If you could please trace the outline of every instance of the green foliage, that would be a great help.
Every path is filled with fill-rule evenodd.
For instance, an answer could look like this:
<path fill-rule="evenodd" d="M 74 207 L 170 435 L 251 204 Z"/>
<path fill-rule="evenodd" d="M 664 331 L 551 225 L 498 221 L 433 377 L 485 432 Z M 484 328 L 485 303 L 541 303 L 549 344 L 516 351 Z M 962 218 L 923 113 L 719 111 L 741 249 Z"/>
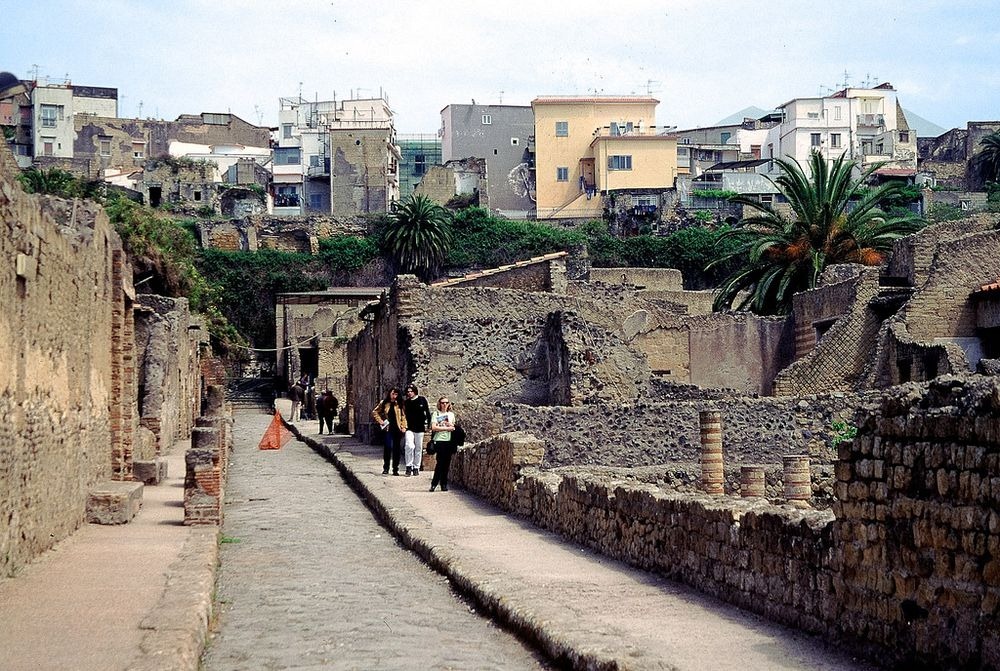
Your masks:
<path fill-rule="evenodd" d="M 984 182 L 997 181 L 1000 177 L 1000 131 L 994 131 L 981 139 L 979 144 L 983 147 L 982 151 L 976 156 L 975 163 L 980 175 Z"/>
<path fill-rule="evenodd" d="M 692 196 L 706 199 L 717 199 L 728 200 L 740 194 L 736 191 L 711 188 L 713 189 L 701 189 L 693 190 L 691 194 Z"/>
<path fill-rule="evenodd" d="M 586 237 L 591 263 L 597 267 L 637 267 L 676 268 L 683 273 L 685 287 L 691 289 L 705 289 L 716 285 L 730 270 L 729 265 L 721 264 L 707 271 L 706 267 L 722 250 L 733 251 L 736 243 L 725 237 L 729 227 L 714 229 L 697 226 L 687 227 L 666 236 L 639 235 L 626 238 L 618 238 L 609 234 L 605 222 L 593 221 L 582 226 L 582 232 Z"/>
<path fill-rule="evenodd" d="M 479 204 L 479 194 L 478 190 L 474 190 L 472 194 L 466 194 L 456 195 L 449 199 L 445 206 L 447 209 L 454 210 L 459 210 L 471 207 L 477 207 Z"/>
<path fill-rule="evenodd" d="M 835 449 L 840 443 L 852 440 L 856 437 L 858 431 L 857 427 L 843 421 L 833 422 L 831 433 L 832 440 L 831 444 Z"/>
<path fill-rule="evenodd" d="M 1000 182 L 994 182 L 986 183 L 985 188 L 987 192 L 987 202 L 992 203 L 1000 203 Z"/>
<path fill-rule="evenodd" d="M 318 259 L 307 254 L 267 250 L 250 253 L 203 249 L 198 260 L 198 269 L 218 287 L 219 305 L 226 318 L 256 347 L 269 348 L 275 344 L 274 308 L 277 293 L 312 291 L 323 290 L 328 283 L 319 265 Z"/>
<path fill-rule="evenodd" d="M 14 138 L 16 134 L 16 130 L 14 126 L 8 125 L 0 125 L 0 129 L 2 129 L 3 136 L 4 140 L 10 141 Z"/>
<path fill-rule="evenodd" d="M 70 172 L 54 167 L 46 169 L 41 169 L 30 167 L 20 173 L 17 177 L 25 192 L 58 196 L 64 198 L 84 197 L 84 184 Z"/>
<path fill-rule="evenodd" d="M 751 210 L 727 236 L 738 242 L 736 251 L 722 253 L 713 264 L 738 262 L 738 268 L 728 276 L 716 295 L 715 306 L 718 310 L 729 308 L 746 291 L 737 309 L 747 308 L 760 314 L 783 314 L 789 311 L 794 293 L 815 287 L 819 276 L 827 265 L 838 263 L 880 264 L 895 240 L 920 228 L 924 222 L 911 213 L 891 217 L 878 208 L 879 203 L 901 196 L 903 185 L 896 181 L 871 190 L 862 186 L 879 165 L 875 164 L 863 170 L 857 180 L 853 176 L 857 164 L 842 156 L 830 163 L 820 153 L 813 151 L 806 171 L 796 160 L 775 159 L 783 174 L 772 180 L 787 200 L 793 212 L 792 218 L 753 198 L 739 195 L 731 200 Z"/>
<path fill-rule="evenodd" d="M 330 271 L 351 271 L 358 270 L 378 257 L 379 251 L 377 243 L 370 238 L 366 238 L 351 236 L 340 236 L 340 237 L 321 239 L 319 257 Z"/>
<path fill-rule="evenodd" d="M 570 246 L 584 242 L 586 238 L 582 234 L 566 229 L 560 229 L 541 223 L 493 217 L 485 208 L 473 207 L 458 211 L 452 217 L 451 229 L 453 234 L 451 246 L 445 262 L 448 267 L 494 267 L 558 251 L 567 250 Z"/>
<path fill-rule="evenodd" d="M 446 257 L 451 241 L 448 212 L 425 196 L 412 195 L 404 201 L 393 203 L 383 240 L 384 249 L 395 262 L 402 273 L 414 273 L 427 282 L 436 277 Z"/>
<path fill-rule="evenodd" d="M 202 205 L 196 211 L 198 215 L 204 218 L 210 218 L 214 217 L 216 213 L 213 207 L 209 205 Z"/>
<path fill-rule="evenodd" d="M 943 203 L 935 203 L 928 209 L 927 216 L 928 223 L 938 223 L 963 219 L 969 215 L 959 207 L 955 205 Z"/>
<path fill-rule="evenodd" d="M 693 213 L 694 218 L 699 221 L 703 223 L 707 223 L 713 220 L 714 216 L 712 212 L 708 210 L 695 210 Z"/>

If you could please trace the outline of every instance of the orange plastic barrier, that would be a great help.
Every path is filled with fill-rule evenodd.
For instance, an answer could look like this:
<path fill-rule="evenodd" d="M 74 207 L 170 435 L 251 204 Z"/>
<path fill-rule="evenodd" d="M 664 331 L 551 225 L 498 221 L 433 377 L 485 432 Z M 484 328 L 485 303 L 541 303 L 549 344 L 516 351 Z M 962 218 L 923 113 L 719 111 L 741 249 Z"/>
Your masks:
<path fill-rule="evenodd" d="M 259 449 L 264 450 L 276 450 L 280 449 L 291 440 L 293 436 L 291 432 L 284 426 L 280 412 L 276 410 L 271 423 L 264 433 L 259 445 Z"/>

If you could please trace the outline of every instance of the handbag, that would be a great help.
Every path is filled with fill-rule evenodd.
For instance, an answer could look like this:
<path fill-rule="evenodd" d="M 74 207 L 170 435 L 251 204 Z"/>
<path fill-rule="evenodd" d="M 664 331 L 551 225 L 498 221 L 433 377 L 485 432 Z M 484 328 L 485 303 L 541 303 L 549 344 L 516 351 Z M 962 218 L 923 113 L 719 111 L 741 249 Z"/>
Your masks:
<path fill-rule="evenodd" d="M 428 455 L 434 455 L 437 451 L 437 447 L 435 441 L 431 440 L 428 444 L 426 450 Z"/>

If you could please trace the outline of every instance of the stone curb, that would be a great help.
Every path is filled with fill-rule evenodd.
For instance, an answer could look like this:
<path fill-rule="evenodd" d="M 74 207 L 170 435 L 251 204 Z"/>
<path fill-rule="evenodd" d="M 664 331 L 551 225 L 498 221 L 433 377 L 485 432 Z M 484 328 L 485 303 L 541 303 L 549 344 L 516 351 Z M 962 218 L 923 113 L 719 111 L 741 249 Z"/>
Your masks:
<path fill-rule="evenodd" d="M 145 632 L 140 643 L 140 651 L 127 669 L 131 671 L 197 671 L 213 617 L 213 602 L 219 558 L 219 527 L 192 528 L 177 559 L 169 566 L 167 582 L 163 593 L 156 605 L 138 625 Z"/>
<path fill-rule="evenodd" d="M 412 506 L 392 491 L 386 490 L 376 491 L 370 484 L 381 481 L 380 477 L 359 472 L 356 466 L 361 460 L 349 452 L 331 450 L 328 446 L 302 434 L 294 425 L 285 422 L 286 427 L 301 441 L 332 463 L 385 527 L 406 547 L 417 554 L 431 567 L 448 578 L 457 591 L 468 598 L 499 623 L 536 647 L 559 667 L 585 671 L 610 671 L 628 668 L 628 661 L 600 651 L 574 646 L 572 639 L 532 612 L 530 605 L 519 601 L 512 585 L 507 585 L 503 575 L 484 568 L 463 565 L 460 558 L 451 552 L 448 539 L 426 524 L 421 524 Z"/>

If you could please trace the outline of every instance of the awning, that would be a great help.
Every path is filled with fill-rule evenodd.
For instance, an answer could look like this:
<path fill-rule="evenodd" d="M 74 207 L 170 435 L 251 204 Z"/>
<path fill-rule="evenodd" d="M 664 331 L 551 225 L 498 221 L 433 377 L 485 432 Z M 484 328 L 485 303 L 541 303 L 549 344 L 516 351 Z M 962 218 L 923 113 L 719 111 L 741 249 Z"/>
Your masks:
<path fill-rule="evenodd" d="M 752 160 L 747 160 L 724 162 L 717 163 L 706 170 L 707 171 L 736 170 L 741 169 L 755 167 L 769 162 L 772 159 L 750 159 Z"/>

